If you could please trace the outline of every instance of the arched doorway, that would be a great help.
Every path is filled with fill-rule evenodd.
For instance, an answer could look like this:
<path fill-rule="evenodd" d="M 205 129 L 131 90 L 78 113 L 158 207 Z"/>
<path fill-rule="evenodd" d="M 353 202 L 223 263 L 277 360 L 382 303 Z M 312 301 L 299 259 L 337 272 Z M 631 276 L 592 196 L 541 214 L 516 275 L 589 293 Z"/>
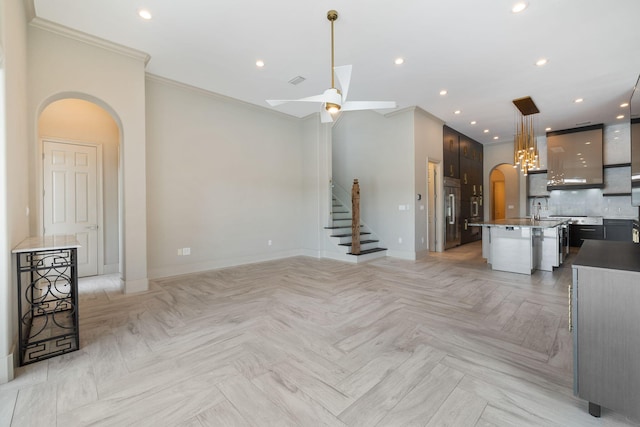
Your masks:
<path fill-rule="evenodd" d="M 498 169 L 494 169 L 490 175 L 491 195 L 492 193 L 490 208 L 490 219 L 492 220 L 505 218 L 506 205 L 505 204 L 505 177 L 503 172 Z"/>
<path fill-rule="evenodd" d="M 53 101 L 43 108 L 38 118 L 38 143 L 42 156 L 41 179 L 39 183 L 42 187 L 43 201 L 40 211 L 39 227 L 42 234 L 75 234 L 83 247 L 78 254 L 79 276 L 88 276 L 120 272 L 120 180 L 119 173 L 120 127 L 109 112 L 94 102 L 76 98 L 64 98 Z"/>
<path fill-rule="evenodd" d="M 514 169 L 512 165 L 508 164 L 499 164 L 492 169 L 489 176 L 490 180 L 490 220 L 519 217 L 520 195 L 520 182 L 517 169 Z"/>

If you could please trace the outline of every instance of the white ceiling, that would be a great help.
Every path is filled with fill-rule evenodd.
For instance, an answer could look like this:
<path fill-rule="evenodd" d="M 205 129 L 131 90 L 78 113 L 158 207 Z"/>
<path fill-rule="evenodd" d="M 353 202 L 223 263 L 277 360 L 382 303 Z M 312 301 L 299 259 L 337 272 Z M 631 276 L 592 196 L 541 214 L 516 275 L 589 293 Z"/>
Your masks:
<path fill-rule="evenodd" d="M 450 126 L 484 143 L 512 140 L 516 109 L 511 100 L 530 95 L 542 112 L 538 115 L 538 131 L 572 128 L 583 122 L 612 124 L 622 122 L 615 117 L 629 112 L 619 105 L 628 100 L 640 71 L 640 0 L 530 0 L 528 9 L 517 15 L 510 11 L 516 0 L 398 0 L 394 2 L 379 0 L 225 0 L 34 0 L 36 16 L 150 54 L 147 72 L 268 108 L 265 99 L 292 99 L 319 94 L 330 87 L 330 24 L 326 17 L 327 10 L 336 9 L 340 15 L 335 24 L 336 65 L 354 65 L 349 100 L 395 100 L 400 108 L 418 106 L 443 120 Z M 317 105 L 294 103 L 276 109 L 300 118 L 319 110 Z M 145 21 L 136 14 L 143 7 L 153 14 L 153 20 Z M 307 79 L 296 87 L 287 82 L 298 75 Z M 550 61 L 540 68 L 534 62 L 543 57 Z M 259 58 L 267 64 L 261 70 L 254 65 Z M 406 59 L 401 67 L 394 64 L 396 56 Z M 441 88 L 449 91 L 446 96 L 439 95 Z M 576 105 L 575 98 L 585 99 Z"/>

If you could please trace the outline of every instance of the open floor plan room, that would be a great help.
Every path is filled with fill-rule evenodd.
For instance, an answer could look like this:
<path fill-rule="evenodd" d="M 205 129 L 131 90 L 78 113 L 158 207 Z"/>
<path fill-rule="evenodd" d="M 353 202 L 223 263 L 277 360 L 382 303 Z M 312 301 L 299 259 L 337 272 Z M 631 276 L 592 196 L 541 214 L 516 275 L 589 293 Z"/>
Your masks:
<path fill-rule="evenodd" d="M 634 423 L 604 408 L 600 420 L 587 414 L 587 403 L 572 396 L 572 348 L 568 322 L 567 288 L 571 280 L 571 256 L 561 269 L 527 275 L 491 271 L 481 257 L 479 242 L 414 261 L 383 258 L 362 265 L 298 257 L 151 281 L 151 291 L 134 295 L 121 294 L 117 275 L 80 280 L 81 350 L 17 369 L 15 381 L 0 386 L 0 425 L 21 426 L 147 425 L 152 426 L 399 426 L 403 425 L 504 426 L 622 426 Z"/>

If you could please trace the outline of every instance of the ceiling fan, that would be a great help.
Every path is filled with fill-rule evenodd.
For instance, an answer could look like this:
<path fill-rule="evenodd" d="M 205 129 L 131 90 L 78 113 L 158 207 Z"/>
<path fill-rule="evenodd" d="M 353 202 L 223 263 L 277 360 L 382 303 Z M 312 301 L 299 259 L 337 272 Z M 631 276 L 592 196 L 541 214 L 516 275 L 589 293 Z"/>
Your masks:
<path fill-rule="evenodd" d="M 331 23 L 331 88 L 325 90 L 323 94 L 292 100 L 267 100 L 266 102 L 272 106 L 276 106 L 290 102 L 313 102 L 322 103 L 321 114 L 321 123 L 333 122 L 333 115 L 341 111 L 384 109 L 396 108 L 396 103 L 392 101 L 347 101 L 347 96 L 350 83 L 352 69 L 352 65 L 341 66 L 337 67 L 334 66 L 334 23 L 338 17 L 338 13 L 334 10 L 327 11 L 327 18 Z M 337 77 L 341 90 L 336 89 L 335 85 L 334 76 Z"/>

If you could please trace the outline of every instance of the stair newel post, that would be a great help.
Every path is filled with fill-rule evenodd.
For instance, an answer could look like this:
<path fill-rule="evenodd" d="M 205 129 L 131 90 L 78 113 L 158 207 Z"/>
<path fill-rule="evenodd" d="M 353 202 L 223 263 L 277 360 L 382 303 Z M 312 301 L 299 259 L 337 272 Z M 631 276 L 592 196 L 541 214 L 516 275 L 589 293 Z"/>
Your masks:
<path fill-rule="evenodd" d="M 355 255 L 360 255 L 360 189 L 358 179 L 354 179 L 352 190 L 352 236 L 351 253 Z"/>

